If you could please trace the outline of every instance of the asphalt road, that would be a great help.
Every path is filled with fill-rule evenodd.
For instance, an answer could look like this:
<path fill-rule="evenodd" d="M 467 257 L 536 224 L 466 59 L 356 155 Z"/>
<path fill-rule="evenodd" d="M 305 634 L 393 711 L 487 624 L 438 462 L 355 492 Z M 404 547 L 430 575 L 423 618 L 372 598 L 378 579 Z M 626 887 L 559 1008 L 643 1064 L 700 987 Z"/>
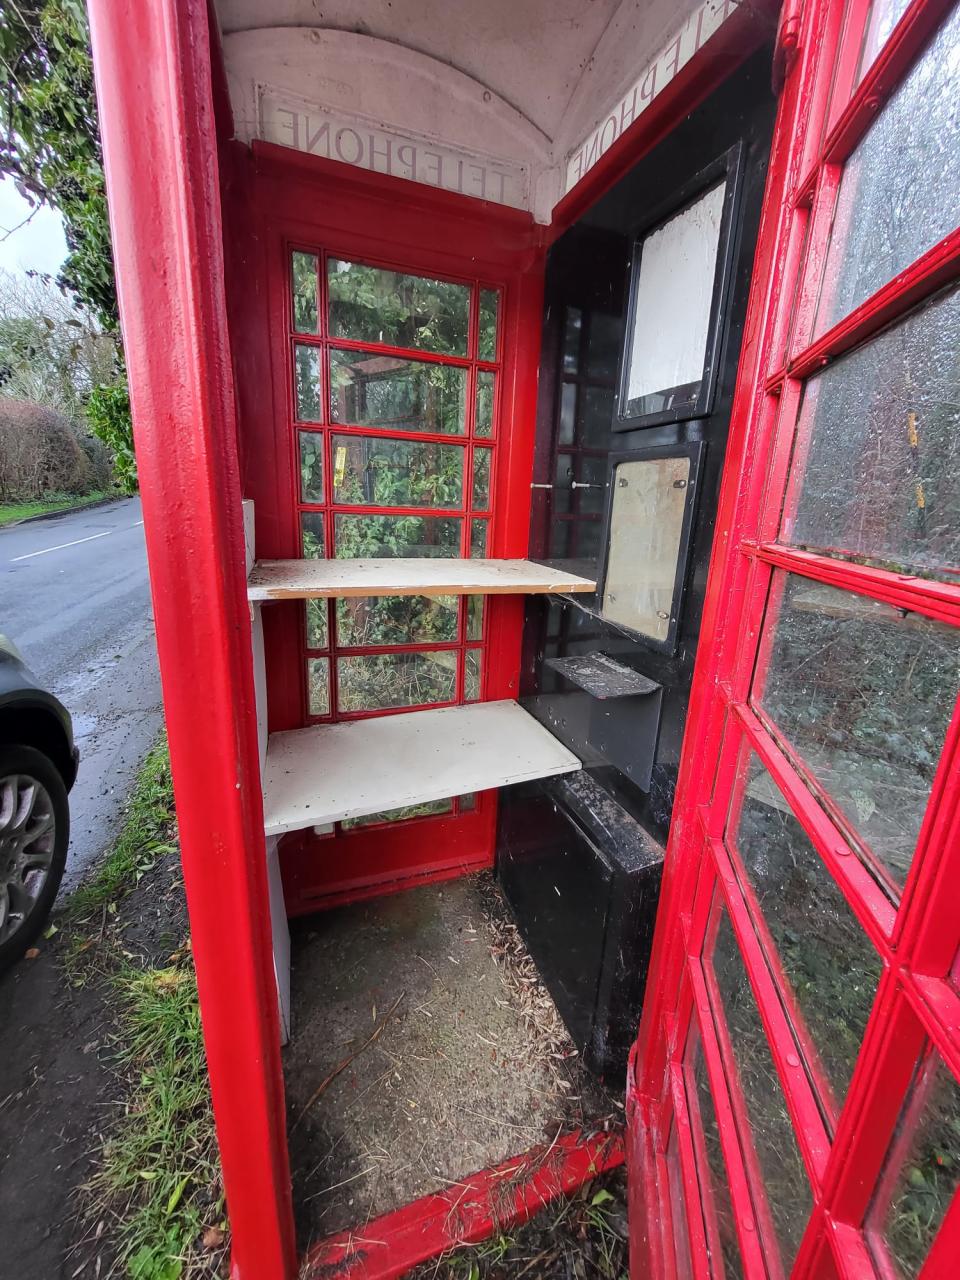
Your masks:
<path fill-rule="evenodd" d="M 102 507 L 0 529 L 0 630 L 17 644 L 31 669 L 70 709 L 81 754 L 79 777 L 71 794 L 71 838 L 64 887 L 71 888 L 119 829 L 122 808 L 139 763 L 162 723 L 161 700 L 140 504 L 138 499 L 125 499 Z"/>

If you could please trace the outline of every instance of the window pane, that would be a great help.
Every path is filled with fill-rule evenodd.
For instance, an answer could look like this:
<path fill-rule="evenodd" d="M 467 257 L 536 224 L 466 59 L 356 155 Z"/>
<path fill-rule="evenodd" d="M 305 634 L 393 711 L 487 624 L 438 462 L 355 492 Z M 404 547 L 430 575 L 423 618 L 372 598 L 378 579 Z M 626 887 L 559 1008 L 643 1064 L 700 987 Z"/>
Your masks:
<path fill-rule="evenodd" d="M 709 1183 L 716 1229 L 716 1240 L 711 1230 L 708 1234 L 708 1250 L 720 1249 L 724 1280 L 743 1280 L 744 1271 L 735 1224 L 735 1218 L 729 1190 L 729 1184 L 715 1109 L 698 1031 L 692 1026 L 686 1052 L 686 1067 L 685 1074 L 688 1092 L 688 1106 L 693 1117 L 698 1110 L 707 1168 L 698 1170 L 701 1181 Z M 690 1099 L 691 1071 L 695 1098 Z M 712 1274 L 721 1275 L 720 1267 L 712 1266 Z"/>
<path fill-rule="evenodd" d="M 475 701 L 480 698 L 481 686 L 481 674 L 482 654 L 480 650 L 474 649 L 468 649 L 465 656 L 465 678 L 464 697 L 466 702 Z"/>
<path fill-rule="evenodd" d="M 453 799 L 444 799 L 363 816 L 357 818 L 344 820 L 340 825 L 345 830 L 382 823 L 405 821 L 421 817 L 432 816 L 445 813 L 453 813 Z"/>
<path fill-rule="evenodd" d="M 901 886 L 906 879 L 958 687 L 960 631 L 913 614 L 904 615 L 887 605 L 796 576 L 776 575 L 773 599 L 784 582 L 760 703 L 850 823 Z"/>
<path fill-rule="evenodd" d="M 307 599 L 305 603 L 306 643 L 309 649 L 326 649 L 328 645 L 328 601 L 324 599 Z"/>
<path fill-rule="evenodd" d="M 960 565 L 960 367 L 955 356 L 960 344 L 960 291 L 954 291 L 845 357 L 808 382 L 801 409 L 795 453 L 795 482 L 798 492 L 788 500 L 782 535 L 786 541 L 856 559 L 871 560 L 897 571 L 943 576 Z"/>
<path fill-rule="evenodd" d="M 307 558 L 326 558 L 323 524 L 323 515 L 315 512 L 303 512 L 301 518 L 302 555 Z"/>
<path fill-rule="evenodd" d="M 314 716 L 328 715 L 330 711 L 329 658 L 309 658 L 307 662 L 309 701 L 309 715 Z"/>
<path fill-rule="evenodd" d="M 742 1137 L 753 1143 L 785 1269 L 789 1271 L 797 1251 L 812 1207 L 811 1192 L 779 1079 L 749 980 L 726 909 L 722 910 L 712 960 L 749 1123 L 749 1134 Z"/>
<path fill-rule="evenodd" d="M 574 440 L 577 397 L 577 384 L 572 382 L 566 382 L 562 385 L 558 432 L 558 443 L 562 446 L 568 446 L 573 444 Z"/>
<path fill-rule="evenodd" d="M 466 636 L 467 640 L 478 641 L 482 639 L 485 597 L 481 595 L 471 595 L 467 598 L 467 631 Z"/>
<path fill-rule="evenodd" d="M 612 426 L 615 404 L 615 394 L 612 388 L 589 386 L 584 389 L 581 399 L 581 409 L 577 423 L 577 439 L 581 447 L 592 447 L 607 448 L 612 432 Z"/>
<path fill-rule="evenodd" d="M 298 343 L 295 346 L 295 382 L 296 416 L 299 421 L 310 422 L 320 421 L 320 348 Z"/>
<path fill-rule="evenodd" d="M 479 296 L 479 317 L 478 358 L 482 360 L 495 361 L 497 357 L 497 338 L 499 295 L 497 290 L 481 289 Z"/>
<path fill-rule="evenodd" d="M 601 610 L 602 616 L 662 643 L 667 640 L 673 618 L 675 589 L 684 518 L 689 491 L 690 458 L 681 457 L 634 460 L 617 464 L 612 478 L 613 494 L 608 554 Z"/>
<path fill-rule="evenodd" d="M 488 437 L 492 435 L 493 429 L 493 422 L 495 379 L 494 373 L 489 371 L 478 371 L 477 379 L 475 425 L 475 435 L 482 437 Z"/>
<path fill-rule="evenodd" d="M 488 554 L 488 520 L 474 519 L 471 523 L 470 554 L 471 558 L 485 558 Z"/>
<path fill-rule="evenodd" d="M 919 1273 L 960 1182 L 960 1087 L 935 1049 L 930 1051 L 917 1074 L 898 1122 L 897 1130 L 886 1159 L 887 1172 L 892 1161 L 897 1160 L 896 1180 L 890 1198 L 878 1196 L 870 1209 L 870 1223 L 883 1237 L 903 1276 L 913 1280 Z"/>
<path fill-rule="evenodd" d="M 465 401 L 466 371 L 461 368 L 378 354 L 330 349 L 330 414 L 332 422 L 449 434 L 462 433 L 465 429 Z"/>
<path fill-rule="evenodd" d="M 295 251 L 291 257 L 292 281 L 293 327 L 296 332 L 314 334 L 318 333 L 318 260 L 316 255 Z"/>
<path fill-rule="evenodd" d="M 820 333 L 842 318 L 960 223 L 960 13 L 957 9 L 886 105 L 845 164 L 824 271 L 816 327 Z"/>
<path fill-rule="evenodd" d="M 464 450 L 461 446 L 377 437 L 336 435 L 333 441 L 334 502 L 345 504 L 391 506 L 457 507 L 463 503 Z"/>
<path fill-rule="evenodd" d="M 622 341 L 622 322 L 619 317 L 593 312 L 590 317 L 589 336 L 587 347 L 587 376 L 608 381 L 612 384 L 616 376 Z"/>
<path fill-rule="evenodd" d="M 408 558 L 431 557 L 459 557 L 461 520 L 426 516 L 390 516 L 337 514 L 335 522 L 336 547 L 335 554 L 337 558 L 369 557 L 374 558 L 394 556 Z"/>
<path fill-rule="evenodd" d="M 466 356 L 470 297 L 470 287 L 338 260 L 328 261 L 328 278 L 331 336 L 355 340 L 385 343 L 392 346 L 417 348 L 453 355 Z"/>
<path fill-rule="evenodd" d="M 838 1108 L 842 1105 L 860 1047 L 882 968 L 879 956 L 773 780 L 755 755 L 740 770 L 746 788 L 737 825 L 733 835 L 802 1018 L 811 1036 Z M 820 1094 L 815 1063 L 806 1064 L 816 1093 Z"/>
<path fill-rule="evenodd" d="M 301 500 L 310 503 L 323 503 L 323 440 L 321 434 L 309 432 L 299 432 L 301 481 Z"/>
<path fill-rule="evenodd" d="M 726 184 L 721 182 L 644 238 L 641 245 L 633 305 L 625 399 L 631 415 L 651 414 L 695 402 L 700 390 L 705 362 Z"/>
<path fill-rule="evenodd" d="M 908 6 L 909 0 L 873 0 L 865 30 L 864 39 L 858 75 L 858 84 L 870 68 Z"/>
<path fill-rule="evenodd" d="M 393 596 L 389 597 L 350 597 L 337 599 L 337 640 L 340 645 L 349 647 L 456 642 L 458 630 L 458 598 L 454 596 L 427 597 L 419 596 Z"/>
<path fill-rule="evenodd" d="M 582 327 L 582 312 L 576 308 L 567 308 L 566 313 L 563 343 L 563 371 L 569 373 L 577 373 L 579 366 L 579 352 Z"/>
<path fill-rule="evenodd" d="M 345 712 L 372 710 L 454 701 L 456 694 L 456 650 L 434 653 L 407 653 L 340 657 L 337 662 L 339 708 Z"/>
<path fill-rule="evenodd" d="M 488 510 L 490 506 L 490 492 L 491 450 L 483 448 L 474 448 L 473 460 L 472 505 L 475 510 Z"/>

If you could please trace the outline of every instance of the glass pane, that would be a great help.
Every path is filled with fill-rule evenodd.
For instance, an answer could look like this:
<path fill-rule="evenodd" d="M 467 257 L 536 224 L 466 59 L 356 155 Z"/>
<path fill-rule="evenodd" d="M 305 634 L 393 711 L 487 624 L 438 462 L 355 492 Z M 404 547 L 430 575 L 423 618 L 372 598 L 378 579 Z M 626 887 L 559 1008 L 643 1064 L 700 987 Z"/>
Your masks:
<path fill-rule="evenodd" d="M 337 639 L 340 646 L 353 647 L 405 644 L 456 642 L 458 636 L 458 598 L 454 596 L 427 597 L 417 596 L 393 596 L 389 597 L 347 597 L 337 599 Z"/>
<path fill-rule="evenodd" d="M 589 487 L 577 489 L 578 510 L 581 515 L 592 514 L 599 516 L 603 514 L 606 501 L 606 482 L 608 463 L 608 454 L 601 455 L 582 453 L 579 458 L 579 483 Z"/>
<path fill-rule="evenodd" d="M 308 503 L 323 503 L 323 438 L 321 434 L 309 432 L 299 432 L 301 483 L 301 500 Z"/>
<path fill-rule="evenodd" d="M 455 701 L 457 651 L 433 653 L 415 653 L 364 655 L 341 657 L 337 660 L 339 708 L 342 712 L 365 711 Z"/>
<path fill-rule="evenodd" d="M 457 507 L 463 503 L 464 450 L 461 446 L 377 437 L 335 435 L 333 444 L 334 500 L 338 503 L 360 505 L 393 506 Z"/>
<path fill-rule="evenodd" d="M 603 616 L 662 643 L 667 640 L 673 615 L 675 589 L 684 517 L 689 490 L 690 458 L 683 457 L 634 460 L 621 463 L 614 469 L 610 539 L 601 612 Z"/>
<path fill-rule="evenodd" d="M 417 818 L 453 812 L 453 798 L 438 800 L 368 815 L 343 821 L 340 825 L 345 830 L 382 823 L 405 821 Z"/>
<path fill-rule="evenodd" d="M 947 577 L 960 566 L 960 367 L 955 356 L 960 344 L 960 291 L 954 291 L 845 357 L 808 382 L 801 409 L 795 453 L 795 493 L 788 502 L 782 535 L 787 541 L 855 559 L 871 560 L 897 571 Z"/>
<path fill-rule="evenodd" d="M 294 251 L 291 258 L 293 317 L 293 327 L 296 332 L 314 334 L 318 333 L 318 260 L 316 255 Z"/>
<path fill-rule="evenodd" d="M 577 399 L 577 384 L 572 382 L 566 382 L 562 384 L 558 434 L 558 443 L 562 446 L 568 446 L 573 444 L 575 431 L 575 419 Z"/>
<path fill-rule="evenodd" d="M 845 165 L 824 269 L 816 326 L 818 334 L 842 318 L 960 223 L 960 10 L 956 10 L 884 107 Z"/>
<path fill-rule="evenodd" d="M 858 83 L 862 79 L 873 63 L 908 6 L 909 0 L 873 0 L 866 26 L 858 74 Z"/>
<path fill-rule="evenodd" d="M 475 427 L 475 435 L 482 437 L 490 437 L 493 432 L 495 373 L 488 371 L 479 371 L 477 377 Z"/>
<path fill-rule="evenodd" d="M 470 558 L 485 558 L 488 554 L 488 520 L 475 519 L 471 521 Z"/>
<path fill-rule="evenodd" d="M 707 1166 L 699 1169 L 700 1180 L 710 1185 L 715 1231 L 708 1230 L 708 1252 L 719 1251 L 723 1267 L 712 1266 L 712 1274 L 724 1276 L 724 1280 L 743 1280 L 744 1272 L 729 1189 L 729 1184 L 715 1109 L 698 1032 L 692 1027 L 686 1053 L 687 1065 L 686 1074 L 688 1094 L 688 1106 L 693 1114 L 699 1111 L 700 1126 Z M 695 1099 L 689 1098 L 691 1066 Z"/>
<path fill-rule="evenodd" d="M 741 778 L 745 785 L 742 806 L 733 836 L 802 1017 L 827 1076 L 837 1108 L 842 1105 L 866 1027 L 882 968 L 880 958 L 774 781 L 755 755 L 741 766 Z M 806 1063 L 816 1093 L 822 1094 L 815 1063 Z"/>
<path fill-rule="evenodd" d="M 720 182 L 642 240 L 634 294 L 625 397 L 631 415 L 649 414 L 696 402 L 704 371 L 726 183 Z"/>
<path fill-rule="evenodd" d="M 460 812 L 467 812 L 475 810 L 477 806 L 477 793 L 468 793 L 460 797 L 459 802 L 459 806 Z"/>
<path fill-rule="evenodd" d="M 741 1138 L 751 1142 L 756 1155 L 785 1270 L 790 1270 L 812 1207 L 811 1192 L 777 1071 L 774 1064 L 754 996 L 726 909 L 721 914 L 713 952 L 713 965 L 734 1056 L 739 1085 L 746 1109 L 750 1132 Z"/>
<path fill-rule="evenodd" d="M 459 557 L 461 520 L 426 516 L 390 516 L 337 514 L 335 522 L 335 554 L 337 558 L 370 557 L 374 558 L 395 556 L 406 558 L 433 557 Z"/>
<path fill-rule="evenodd" d="M 309 649 L 326 649 L 328 645 L 328 601 L 324 599 L 307 599 L 305 603 L 306 644 Z"/>
<path fill-rule="evenodd" d="M 467 640 L 480 641 L 482 637 L 485 597 L 480 595 L 471 595 L 467 598 L 467 629 L 466 636 Z"/>
<path fill-rule="evenodd" d="M 299 421 L 310 422 L 320 421 L 320 348 L 298 343 L 295 346 L 295 382 L 296 416 Z"/>
<path fill-rule="evenodd" d="M 462 433 L 465 429 L 465 403 L 466 371 L 461 368 L 378 354 L 330 349 L 330 414 L 332 422 L 448 434 Z"/>
<path fill-rule="evenodd" d="M 330 708 L 329 658 L 309 658 L 307 662 L 309 701 L 309 715 L 314 716 L 329 715 Z"/>
<path fill-rule="evenodd" d="M 301 518 L 302 556 L 308 558 L 325 558 L 325 544 L 324 540 L 323 515 L 315 512 L 303 512 Z"/>
<path fill-rule="evenodd" d="M 666 1152 L 666 1161 L 670 1199 L 670 1208 L 677 1280 L 688 1280 L 693 1274 L 692 1261 L 687 1224 L 687 1206 L 683 1183 L 676 1120 L 672 1125 Z"/>
<path fill-rule="evenodd" d="M 906 879 L 958 687 L 960 667 L 960 631 L 913 614 L 904 615 L 890 606 L 801 577 L 776 575 L 772 600 L 786 584 L 775 620 L 772 645 L 760 696 L 761 704 L 850 823 L 901 886 Z"/>
<path fill-rule="evenodd" d="M 919 1273 L 960 1183 L 960 1087 L 936 1050 L 930 1050 L 907 1097 L 886 1162 L 886 1172 L 892 1172 L 891 1163 L 896 1162 L 896 1180 L 891 1192 L 876 1198 L 869 1215 L 873 1229 L 879 1229 L 903 1276 L 913 1280 Z"/>
<path fill-rule="evenodd" d="M 481 686 L 481 674 L 482 654 L 480 650 L 474 649 L 468 649 L 465 656 L 465 678 L 464 697 L 466 702 L 475 701 L 480 698 Z"/>
<path fill-rule="evenodd" d="M 377 342 L 399 347 L 410 347 L 454 355 L 466 356 L 469 321 L 470 287 L 333 259 L 328 262 L 328 280 L 331 336 L 355 340 Z"/>
<path fill-rule="evenodd" d="M 580 339 L 582 327 L 582 312 L 576 308 L 567 308 L 563 344 L 563 371 L 569 373 L 577 373 L 579 365 L 579 357 Z"/>
<path fill-rule="evenodd" d="M 619 317 L 593 312 L 590 318 L 589 338 L 587 346 L 587 376 L 613 383 L 616 376 L 622 341 L 622 323 Z"/>
<path fill-rule="evenodd" d="M 490 492 L 491 450 L 483 448 L 474 448 L 473 457 L 472 505 L 475 510 L 488 510 L 490 506 Z"/>
<path fill-rule="evenodd" d="M 583 447 L 607 447 L 612 433 L 612 423 L 615 405 L 615 394 L 612 388 L 585 387 L 582 399 L 582 405 L 577 427 L 578 443 Z"/>
<path fill-rule="evenodd" d="M 479 295 L 479 316 L 478 359 L 495 362 L 497 356 L 497 339 L 499 294 L 497 290 L 481 289 Z"/>

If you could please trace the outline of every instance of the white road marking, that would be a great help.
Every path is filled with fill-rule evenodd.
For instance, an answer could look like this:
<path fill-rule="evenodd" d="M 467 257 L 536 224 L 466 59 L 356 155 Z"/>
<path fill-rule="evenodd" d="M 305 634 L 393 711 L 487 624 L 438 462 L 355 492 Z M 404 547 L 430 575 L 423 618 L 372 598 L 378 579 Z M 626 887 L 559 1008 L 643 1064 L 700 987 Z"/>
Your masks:
<path fill-rule="evenodd" d="M 109 530 L 97 534 L 63 544 L 59 544 L 55 546 L 37 551 L 13 558 L 9 563 L 14 563 L 45 554 L 58 550 L 67 548 L 110 535 L 115 530 Z"/>

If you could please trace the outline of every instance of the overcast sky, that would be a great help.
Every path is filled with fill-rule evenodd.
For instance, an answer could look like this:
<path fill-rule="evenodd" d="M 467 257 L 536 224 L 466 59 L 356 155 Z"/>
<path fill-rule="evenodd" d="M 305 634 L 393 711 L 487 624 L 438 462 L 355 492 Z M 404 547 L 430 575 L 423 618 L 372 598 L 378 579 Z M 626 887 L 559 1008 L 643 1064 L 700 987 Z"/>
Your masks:
<path fill-rule="evenodd" d="M 17 191 L 11 178 L 3 177 L 0 181 L 0 268 L 20 274 L 32 270 L 55 275 L 67 253 L 59 214 L 47 208 L 40 208 L 27 224 L 7 235 L 29 215 L 30 208 Z"/>

